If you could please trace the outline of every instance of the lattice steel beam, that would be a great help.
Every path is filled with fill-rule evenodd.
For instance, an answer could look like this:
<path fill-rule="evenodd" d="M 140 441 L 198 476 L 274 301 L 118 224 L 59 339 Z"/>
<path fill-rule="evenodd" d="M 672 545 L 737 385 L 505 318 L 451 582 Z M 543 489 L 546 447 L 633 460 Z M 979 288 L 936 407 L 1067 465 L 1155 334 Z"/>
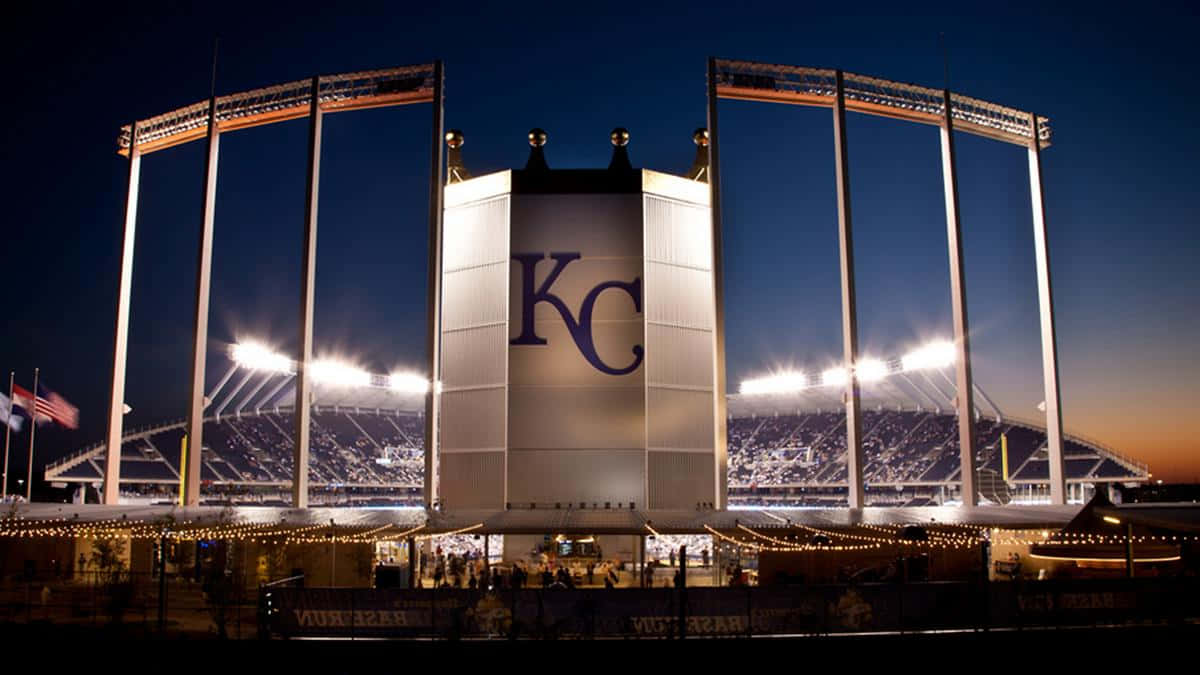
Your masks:
<path fill-rule="evenodd" d="M 835 96 L 835 70 L 718 59 L 716 63 L 717 95 L 722 98 L 826 107 L 833 108 Z M 944 102 L 942 90 L 843 72 L 845 105 L 848 110 L 941 126 L 944 116 Z M 1030 113 L 979 99 L 951 93 L 951 110 L 954 129 L 1028 147 L 1032 136 Z M 1052 141 L 1049 118 L 1039 117 L 1038 134 L 1040 147 L 1048 147 Z"/>
<path fill-rule="evenodd" d="M 433 99 L 433 64 L 418 65 L 324 76 L 320 78 L 320 107 L 323 112 L 329 112 L 428 102 Z M 311 92 L 311 79 L 305 79 L 218 97 L 215 117 L 219 131 L 228 131 L 304 117 L 308 115 Z M 202 138 L 205 134 L 208 114 L 208 100 L 140 121 L 137 126 L 139 153 L 144 154 Z M 117 140 L 118 154 L 128 155 L 130 143 L 130 125 L 121 127 Z"/>

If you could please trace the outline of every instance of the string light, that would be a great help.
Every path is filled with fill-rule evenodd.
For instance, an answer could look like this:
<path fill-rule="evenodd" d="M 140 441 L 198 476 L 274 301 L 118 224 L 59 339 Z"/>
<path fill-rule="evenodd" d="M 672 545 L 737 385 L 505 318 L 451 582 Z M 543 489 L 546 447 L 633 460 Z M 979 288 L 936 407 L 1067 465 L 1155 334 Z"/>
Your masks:
<path fill-rule="evenodd" d="M 1173 545 L 1200 541 L 1200 535 L 1152 534 L 1133 535 L 1040 530 L 1033 534 L 994 528 L 989 532 L 977 526 L 959 523 L 857 524 L 846 530 L 830 530 L 790 521 L 768 513 L 783 527 L 828 537 L 832 543 L 827 545 L 766 534 L 739 523 L 737 528 L 753 539 L 749 540 L 729 536 L 705 524 L 704 529 L 722 541 L 754 550 L 767 551 L 845 551 L 878 548 L 884 546 L 910 546 L 944 550 L 972 548 L 986 541 L 997 546 L 1048 547 L 1147 544 Z M 175 521 L 129 519 L 125 517 L 88 521 L 65 517 L 33 520 L 21 514 L 0 518 L 0 538 L 32 539 L 49 538 L 71 538 L 93 540 L 168 540 L 177 542 L 210 540 L 243 541 L 265 544 L 374 543 L 404 539 L 426 528 L 425 523 L 402 530 L 397 523 L 360 528 L 345 525 L 327 524 L 290 525 L 282 521 L 274 523 L 202 522 L 188 519 Z M 422 540 L 465 533 L 480 529 L 484 524 L 478 523 L 448 532 L 432 532 L 415 537 Z M 927 540 L 903 539 L 905 527 L 919 526 L 927 533 Z M 644 528 L 656 537 L 661 535 L 649 522 Z"/>
<path fill-rule="evenodd" d="M 483 527 L 483 522 L 455 530 L 442 533 L 434 533 L 415 537 L 420 540 L 427 540 L 456 535 L 476 530 Z"/>

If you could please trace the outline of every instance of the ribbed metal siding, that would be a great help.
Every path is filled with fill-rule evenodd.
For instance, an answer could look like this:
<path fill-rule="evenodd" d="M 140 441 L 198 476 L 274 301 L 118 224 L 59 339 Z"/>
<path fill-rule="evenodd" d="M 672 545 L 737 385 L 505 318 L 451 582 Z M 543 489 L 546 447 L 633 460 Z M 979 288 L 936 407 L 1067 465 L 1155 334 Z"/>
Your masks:
<path fill-rule="evenodd" d="M 509 271 L 507 261 L 445 273 L 443 285 L 443 332 L 499 323 L 507 320 L 507 312 Z"/>
<path fill-rule="evenodd" d="M 711 330 L 713 322 L 712 279 L 710 271 L 676 266 L 655 261 L 646 260 L 645 318 L 648 323 L 662 323 L 693 328 Z"/>
<path fill-rule="evenodd" d="M 711 391 L 713 379 L 712 369 L 699 366 L 712 359 L 712 331 L 701 330 L 649 323 L 647 327 L 647 340 L 650 345 L 664 347 L 653 351 L 653 358 L 647 358 L 647 378 L 650 385 L 676 385 L 701 388 Z"/>
<path fill-rule="evenodd" d="M 502 480 L 497 480 L 504 475 L 504 453 L 488 452 L 486 453 L 463 453 L 442 455 L 441 462 L 443 476 L 441 494 L 444 505 L 456 509 L 490 509 L 503 508 L 504 498 L 504 486 Z"/>
<path fill-rule="evenodd" d="M 566 502 L 615 503 L 641 502 L 644 456 L 641 450 L 583 449 L 563 450 L 514 450 L 509 455 L 510 476 L 509 501 L 515 504 Z"/>
<path fill-rule="evenodd" d="M 670 449 L 711 451 L 713 444 L 712 423 L 712 390 L 704 391 L 681 390 L 662 387 L 649 387 L 647 405 L 652 414 L 648 417 L 647 430 L 647 445 L 650 450 L 670 448 Z"/>
<path fill-rule="evenodd" d="M 507 390 L 507 363 L 509 280 L 509 219 L 510 199 L 507 195 L 447 209 L 444 222 L 440 420 L 440 494 L 446 508 L 501 508 L 504 502 Z"/>
<path fill-rule="evenodd" d="M 660 452 L 649 452 L 649 509 L 694 509 L 697 503 L 704 503 L 713 501 L 715 475 L 713 469 L 714 457 L 710 454 L 675 452 Z"/>
<path fill-rule="evenodd" d="M 506 447 L 505 432 L 505 389 L 501 387 L 471 390 L 443 391 L 441 401 L 442 423 L 441 441 L 443 454 L 463 449 L 483 449 L 502 450 Z M 450 478 L 444 475 L 443 480 Z"/>
<path fill-rule="evenodd" d="M 646 243 L 646 259 L 711 271 L 712 257 L 710 211 L 706 208 L 647 195 L 645 199 Z"/>
<path fill-rule="evenodd" d="M 507 345 L 507 323 L 499 323 L 492 326 L 443 333 L 443 353 L 455 355 L 453 359 L 444 359 L 442 366 L 442 389 L 452 391 L 459 388 L 485 385 L 504 386 L 506 379 Z"/>
<path fill-rule="evenodd" d="M 644 197 L 645 257 L 644 309 L 646 322 L 647 414 L 647 487 L 650 508 L 693 508 L 697 502 L 713 502 L 715 480 L 713 370 L 714 320 L 711 225 L 708 208 L 649 195 Z"/>
<path fill-rule="evenodd" d="M 507 262 L 509 197 L 503 196 L 485 201 L 446 210 L 444 221 L 444 255 L 443 268 L 446 273 L 496 262 Z"/>

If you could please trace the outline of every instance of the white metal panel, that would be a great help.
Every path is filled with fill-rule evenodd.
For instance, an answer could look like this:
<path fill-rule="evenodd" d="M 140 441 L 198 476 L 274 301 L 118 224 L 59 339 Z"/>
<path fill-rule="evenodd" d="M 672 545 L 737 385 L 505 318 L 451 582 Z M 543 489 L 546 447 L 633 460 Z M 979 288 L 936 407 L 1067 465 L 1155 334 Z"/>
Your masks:
<path fill-rule="evenodd" d="M 444 239 L 443 268 L 446 273 L 486 264 L 507 261 L 508 222 L 509 214 L 509 196 L 503 196 L 447 210 L 444 217 Z"/>
<path fill-rule="evenodd" d="M 713 379 L 711 364 L 712 356 L 712 330 L 701 330 L 656 324 L 650 324 L 646 326 L 647 336 L 647 380 L 649 386 L 668 385 L 703 388 L 711 391 Z"/>
<path fill-rule="evenodd" d="M 466 390 L 443 392 L 441 398 L 442 423 L 441 428 L 441 452 L 465 449 L 501 449 L 505 447 L 505 391 L 502 387 L 492 389 Z"/>
<path fill-rule="evenodd" d="M 646 321 L 650 323 L 660 323 L 704 329 L 711 329 L 713 321 L 712 286 L 711 272 L 647 261 L 644 306 Z M 705 366 L 711 369 L 712 364 Z"/>
<path fill-rule="evenodd" d="M 707 206 L 679 201 L 691 186 L 675 181 L 658 181 L 658 194 L 668 193 L 670 198 L 645 194 L 643 201 L 645 235 L 646 401 L 646 490 L 651 508 L 694 508 L 696 504 L 713 502 L 716 478 L 714 380 L 714 298 L 711 211 Z"/>
<path fill-rule="evenodd" d="M 649 474 L 649 509 L 695 509 L 698 504 L 713 502 L 715 475 L 713 469 L 714 457 L 710 454 L 702 454 L 682 452 L 650 452 L 648 459 Z"/>
<path fill-rule="evenodd" d="M 707 270 L 711 269 L 712 257 L 710 210 L 707 208 L 652 196 L 645 196 L 645 231 L 647 260 L 667 263 Z"/>
<path fill-rule="evenodd" d="M 711 202 L 710 188 L 706 181 L 698 181 L 674 175 L 643 169 L 642 174 L 642 192 L 648 195 L 659 195 L 704 206 L 708 206 Z"/>
<path fill-rule="evenodd" d="M 507 262 L 500 262 L 444 274 L 443 291 L 443 332 L 508 321 L 507 310 L 509 269 Z M 443 362 L 452 357 L 444 352 Z"/>
<path fill-rule="evenodd" d="M 443 479 L 440 495 L 444 508 L 453 510 L 478 509 L 501 509 L 504 505 L 504 484 L 498 477 L 503 477 L 504 465 L 504 454 L 497 452 L 446 454 L 441 459 Z"/>
<path fill-rule="evenodd" d="M 450 209 L 465 204 L 490 198 L 497 195 L 511 193 L 511 170 L 504 170 L 481 176 L 466 181 L 445 185 L 443 202 L 446 209 Z"/>
<path fill-rule="evenodd" d="M 439 494 L 444 505 L 453 508 L 501 508 L 504 500 L 505 478 L 508 316 L 510 173 L 504 172 L 447 187 L 443 232 L 441 384 L 439 416 Z"/>
<path fill-rule="evenodd" d="M 642 450 L 583 449 L 564 452 L 553 450 L 524 450 L 513 448 L 509 454 L 510 481 L 509 488 L 509 500 L 515 505 L 546 504 L 574 502 L 624 504 L 642 502 L 644 462 Z"/>
<path fill-rule="evenodd" d="M 644 446 L 644 414 L 643 387 L 638 383 L 633 386 L 613 386 L 609 387 L 575 386 L 547 387 L 511 386 L 509 402 L 510 414 L 509 438 L 511 447 L 568 450 L 580 448 L 610 448 L 617 449 L 640 448 Z"/>
<path fill-rule="evenodd" d="M 711 449 L 713 445 L 712 420 L 712 393 L 708 391 L 696 391 L 650 387 L 647 393 L 648 400 L 647 447 L 652 448 Z"/>
<path fill-rule="evenodd" d="M 503 387 L 506 383 L 507 327 L 503 322 L 489 326 L 444 332 L 443 339 L 442 391 L 452 391 L 458 388 L 485 385 Z"/>

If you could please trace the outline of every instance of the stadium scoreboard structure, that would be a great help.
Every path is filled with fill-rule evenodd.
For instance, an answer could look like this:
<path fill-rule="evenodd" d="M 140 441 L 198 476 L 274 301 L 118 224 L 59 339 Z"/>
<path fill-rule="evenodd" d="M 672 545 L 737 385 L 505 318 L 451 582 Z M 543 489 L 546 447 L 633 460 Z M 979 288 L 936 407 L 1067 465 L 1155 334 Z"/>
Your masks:
<path fill-rule="evenodd" d="M 717 415 L 713 246 L 707 183 L 631 167 L 627 165 L 598 170 L 528 169 L 490 174 L 447 186 L 443 237 L 441 359 L 437 439 L 432 498 L 448 510 L 575 503 L 647 506 L 652 509 L 693 507 L 698 503 L 724 504 L 725 456 L 715 440 L 726 419 Z"/>
<path fill-rule="evenodd" d="M 327 112 L 416 103 L 432 103 L 430 182 L 427 350 L 429 383 L 425 408 L 425 504 L 468 509 L 562 500 L 643 503 L 654 509 L 725 503 L 727 454 L 718 108 L 719 98 L 829 107 L 833 112 L 842 291 L 848 506 L 865 506 L 860 380 L 850 192 L 845 114 L 847 109 L 940 127 L 949 250 L 963 503 L 976 504 L 976 438 L 953 131 L 963 131 L 1028 148 L 1043 357 L 1051 502 L 1066 503 L 1056 345 L 1039 154 L 1051 142 L 1047 118 L 957 94 L 834 70 L 712 59 L 708 61 L 708 155 L 702 181 L 633 169 L 569 172 L 507 171 L 447 185 L 444 149 L 442 63 L 324 76 L 218 97 L 121 128 L 117 151 L 130 159 L 116 323 L 107 448 L 121 446 L 128 322 L 141 154 L 204 138 L 207 143 L 197 274 L 187 433 L 191 448 L 184 465 L 183 504 L 199 502 L 205 407 L 204 387 L 219 134 L 223 132 L 308 116 L 308 165 L 295 385 L 293 507 L 307 507 L 312 379 L 312 329 L 322 115 Z M 109 450 L 104 470 L 103 502 L 117 504 L 121 453 Z"/>

